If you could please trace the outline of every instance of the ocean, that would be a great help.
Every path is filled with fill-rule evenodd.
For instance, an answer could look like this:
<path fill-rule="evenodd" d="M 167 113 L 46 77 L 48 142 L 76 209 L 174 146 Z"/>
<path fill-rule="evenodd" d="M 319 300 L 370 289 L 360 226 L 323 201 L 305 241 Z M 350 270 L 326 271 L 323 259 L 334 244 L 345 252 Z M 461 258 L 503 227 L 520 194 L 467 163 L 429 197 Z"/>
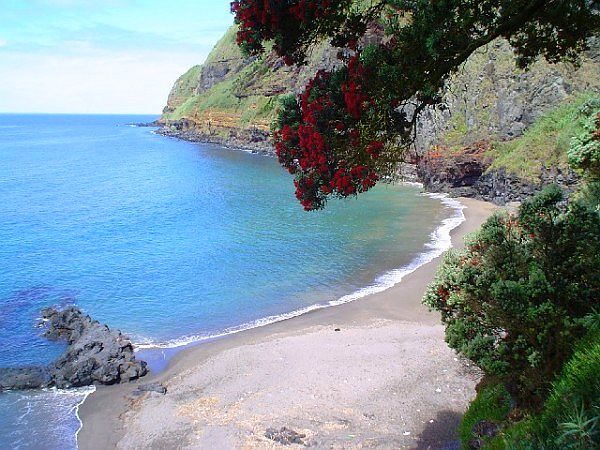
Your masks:
<path fill-rule="evenodd" d="M 450 247 L 449 231 L 463 219 L 458 202 L 422 193 L 416 185 L 379 186 L 357 199 L 333 200 L 324 211 L 305 213 L 295 199 L 291 177 L 271 157 L 205 144 L 190 143 L 154 134 L 153 129 L 126 125 L 155 119 L 150 116 L 85 115 L 0 115 L 0 367 L 50 363 L 65 347 L 42 339 L 36 326 L 41 307 L 75 304 L 96 319 L 128 334 L 157 371 L 167 362 L 155 355 L 170 354 L 184 346 L 276 321 L 315 309 L 355 300 L 399 282 L 402 277 Z M 77 407 L 94 388 L 0 393 L 0 448 L 39 449 L 76 449 L 76 434 L 80 427 Z"/>

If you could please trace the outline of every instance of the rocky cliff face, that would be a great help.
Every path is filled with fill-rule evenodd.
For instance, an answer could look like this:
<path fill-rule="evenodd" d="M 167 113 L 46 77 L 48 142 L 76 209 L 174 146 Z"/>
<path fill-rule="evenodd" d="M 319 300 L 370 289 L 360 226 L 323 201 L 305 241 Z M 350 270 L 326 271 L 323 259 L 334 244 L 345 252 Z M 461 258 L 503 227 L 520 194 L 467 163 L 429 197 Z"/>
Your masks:
<path fill-rule="evenodd" d="M 573 171 L 557 166 L 541 168 L 537 177 L 533 179 L 521 177 L 502 168 L 489 170 L 493 159 L 489 156 L 491 149 L 491 144 L 487 141 L 478 141 L 457 151 L 445 153 L 430 150 L 417 162 L 417 175 L 429 191 L 449 193 L 453 196 L 470 197 L 492 202 L 501 205 L 512 202 L 521 202 L 530 196 L 536 194 L 549 184 L 557 184 L 567 192 L 572 191 L 579 181 L 579 177 Z"/>
<path fill-rule="evenodd" d="M 582 92 L 596 92 L 600 90 L 600 47 L 597 42 L 583 59 L 582 65 L 577 69 L 567 64 L 552 65 L 540 60 L 527 71 L 516 70 L 513 56 L 507 41 L 497 40 L 474 54 L 449 81 L 442 104 L 423 113 L 419 125 L 418 149 L 421 153 L 432 145 L 465 146 L 482 139 L 503 141 L 517 137 L 540 116 L 566 99 Z M 254 146 L 261 141 L 267 149 L 266 136 L 275 113 L 278 97 L 283 94 L 301 91 L 307 80 L 319 69 L 330 69 L 339 63 L 336 57 L 338 50 L 324 44 L 314 49 L 306 67 L 291 68 L 271 54 L 259 59 L 244 57 L 235 43 L 236 27 L 231 27 L 215 47 L 203 65 L 194 67 L 176 81 L 170 94 L 160 122 L 175 134 L 182 133 L 190 139 L 194 133 L 199 137 L 223 143 Z"/>
<path fill-rule="evenodd" d="M 299 68 L 285 66 L 282 60 L 270 54 L 260 58 L 243 56 L 235 42 L 236 27 L 231 27 L 215 47 L 202 66 L 196 66 L 180 77 L 173 86 L 159 123 L 163 125 L 162 133 L 190 140 L 206 141 L 231 146 L 237 146 L 266 151 L 271 151 L 268 135 L 279 96 L 292 92 L 299 92 L 308 80 L 318 69 L 330 69 L 339 63 L 336 57 L 337 50 L 327 45 L 318 46 L 313 51 L 306 66 Z"/>
<path fill-rule="evenodd" d="M 565 101 L 582 93 L 600 91 L 600 42 L 592 41 L 592 50 L 583 56 L 581 66 L 576 68 L 569 64 L 550 64 L 543 60 L 538 61 L 526 71 L 515 68 L 514 57 L 506 40 L 497 40 L 473 54 L 455 75 L 449 80 L 441 107 L 424 111 L 419 122 L 417 147 L 423 152 L 433 145 L 465 146 L 482 139 L 493 141 L 505 141 L 521 136 L 525 130 L 543 115 Z"/>

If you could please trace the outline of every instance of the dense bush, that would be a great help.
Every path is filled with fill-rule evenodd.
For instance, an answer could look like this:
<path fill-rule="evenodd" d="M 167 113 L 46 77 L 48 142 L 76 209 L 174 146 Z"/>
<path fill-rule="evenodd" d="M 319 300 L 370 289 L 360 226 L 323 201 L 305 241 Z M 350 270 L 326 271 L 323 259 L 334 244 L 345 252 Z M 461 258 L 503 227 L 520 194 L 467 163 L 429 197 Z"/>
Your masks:
<path fill-rule="evenodd" d="M 507 403 L 507 394 L 501 384 L 483 386 L 465 414 L 460 426 L 460 434 L 463 448 L 469 448 L 471 442 L 478 441 L 487 450 L 562 450 L 566 449 L 581 450 L 600 448 L 600 370 L 600 331 L 596 325 L 583 340 L 579 342 L 573 355 L 564 366 L 553 385 L 548 398 L 540 412 L 526 415 L 522 420 L 515 422 L 509 417 L 510 410 Z M 473 431 L 474 425 L 480 421 L 493 422 L 500 431 L 496 436 L 489 438 L 479 438 Z M 598 314 L 591 315 L 597 323 L 599 318 Z"/>
<path fill-rule="evenodd" d="M 575 168 L 580 170 L 584 176 L 583 184 L 577 195 L 578 201 L 590 208 L 595 210 L 600 214 L 600 99 L 596 98 L 591 98 L 580 108 L 578 120 L 582 122 L 582 128 L 581 132 L 572 138 L 570 147 L 568 151 L 568 156 L 570 164 Z"/>
<path fill-rule="evenodd" d="M 577 203 L 571 203 L 561 212 L 563 197 L 558 187 L 551 187 L 522 205 L 518 215 L 498 214 L 489 219 L 467 245 L 466 250 L 449 252 L 435 280 L 430 286 L 424 299 L 426 305 L 441 312 L 449 345 L 475 362 L 487 375 L 501 380 L 523 408 L 539 406 L 547 394 L 551 382 L 573 351 L 573 343 L 586 333 L 585 316 L 600 306 L 600 216 Z"/>
<path fill-rule="evenodd" d="M 541 414 L 533 419 L 530 442 L 534 448 L 579 449 L 585 449 L 600 448 L 600 333 L 595 329 L 590 335 L 579 344 L 577 351 L 565 366 L 556 382 Z"/>
<path fill-rule="evenodd" d="M 600 99 L 592 99 L 585 103 L 580 110 L 580 119 L 583 123 L 583 131 L 572 139 L 571 145 L 568 154 L 570 164 L 574 167 L 582 170 L 586 175 L 595 179 L 600 178 Z"/>

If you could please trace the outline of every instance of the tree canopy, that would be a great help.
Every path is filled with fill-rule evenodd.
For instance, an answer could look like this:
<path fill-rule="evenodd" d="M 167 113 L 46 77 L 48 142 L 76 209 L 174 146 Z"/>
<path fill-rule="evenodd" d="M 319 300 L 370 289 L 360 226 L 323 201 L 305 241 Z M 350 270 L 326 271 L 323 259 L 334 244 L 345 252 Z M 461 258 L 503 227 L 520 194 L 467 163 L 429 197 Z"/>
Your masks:
<path fill-rule="evenodd" d="M 330 196 L 347 197 L 363 192 L 393 175 L 408 145 L 413 141 L 418 114 L 426 107 L 438 103 L 444 82 L 474 51 L 499 37 L 507 38 L 514 50 L 517 65 L 524 69 L 540 56 L 551 62 L 567 60 L 576 62 L 579 54 L 587 48 L 589 38 L 600 30 L 599 2 L 587 0 L 235 0 L 230 4 L 239 28 L 237 42 L 247 54 L 258 55 L 265 51 L 265 43 L 272 42 L 274 51 L 289 65 L 303 64 L 311 45 L 327 39 L 340 49 L 341 67 L 331 71 L 321 71 L 310 81 L 301 95 L 283 99 L 274 133 L 276 152 L 280 162 L 295 178 L 296 195 L 306 210 L 322 209 Z"/>
<path fill-rule="evenodd" d="M 430 308 L 440 311 L 446 327 L 446 340 L 450 346 L 476 363 L 489 378 L 503 382 L 522 407 L 541 406 L 555 377 L 574 350 L 574 343 L 583 337 L 590 327 L 590 318 L 597 316 L 600 296 L 600 214 L 575 200 L 565 206 L 562 191 L 554 185 L 523 203 L 517 215 L 497 214 L 486 221 L 479 232 L 470 237 L 465 250 L 449 251 L 438 271 L 435 281 L 430 285 L 423 301 Z"/>

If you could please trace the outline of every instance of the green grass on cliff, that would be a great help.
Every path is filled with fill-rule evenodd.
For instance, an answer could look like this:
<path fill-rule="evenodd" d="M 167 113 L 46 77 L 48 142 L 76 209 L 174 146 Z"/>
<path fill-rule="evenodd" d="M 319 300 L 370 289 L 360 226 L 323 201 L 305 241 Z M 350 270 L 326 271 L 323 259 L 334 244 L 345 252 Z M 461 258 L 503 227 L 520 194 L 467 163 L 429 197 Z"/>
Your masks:
<path fill-rule="evenodd" d="M 236 43 L 237 26 L 235 25 L 228 29 L 223 37 L 219 40 L 206 59 L 204 64 L 210 64 L 221 61 L 242 59 L 243 57 L 240 49 Z"/>
<path fill-rule="evenodd" d="M 582 122 L 579 112 L 582 105 L 588 100 L 599 96 L 592 94 L 583 94 L 567 101 L 543 116 L 527 129 L 521 137 L 510 141 L 497 143 L 494 150 L 489 154 L 494 160 L 488 171 L 502 168 L 525 179 L 534 180 L 538 177 L 543 167 L 558 167 L 562 169 L 568 169 L 567 152 L 571 139 L 582 131 Z"/>
<path fill-rule="evenodd" d="M 270 44 L 266 44 L 266 51 L 263 57 L 253 59 L 244 57 L 236 43 L 237 26 L 232 26 L 218 42 L 211 52 L 202 66 L 197 66 L 178 79 L 171 94 L 169 104 L 173 109 L 164 111 L 163 119 L 173 121 L 185 118 L 197 121 L 200 126 L 211 113 L 232 119 L 234 126 L 247 127 L 256 124 L 264 125 L 272 122 L 280 95 L 295 91 L 299 85 L 303 85 L 305 80 L 313 76 L 322 61 L 326 61 L 328 46 L 326 42 L 316 45 L 309 54 L 307 65 L 299 69 L 284 67 L 273 68 L 264 62 L 269 56 Z M 203 70 L 227 61 L 230 70 L 226 75 L 209 89 L 196 95 L 196 89 L 188 89 L 190 84 L 197 84 L 198 78 Z"/>
<path fill-rule="evenodd" d="M 188 70 L 187 72 L 178 78 L 170 94 L 169 102 L 172 107 L 179 107 L 192 97 L 197 86 L 199 77 L 201 72 L 201 65 L 196 65 Z"/>
<path fill-rule="evenodd" d="M 218 42 L 211 52 L 202 66 L 196 66 L 179 78 L 174 87 L 172 95 L 172 103 L 175 107 L 174 111 L 163 113 L 163 118 L 170 120 L 176 120 L 184 118 L 194 119 L 206 112 L 213 112 L 230 116 L 237 121 L 237 125 L 244 126 L 250 125 L 254 122 L 270 122 L 274 114 L 275 107 L 277 103 L 277 95 L 268 97 L 260 94 L 260 89 L 275 83 L 277 77 L 281 77 L 281 73 L 273 75 L 262 59 L 258 59 L 243 67 L 240 72 L 232 74 L 200 94 L 194 93 L 202 67 L 225 61 L 238 61 L 241 66 L 245 59 L 235 41 L 237 27 L 232 26 Z"/>

